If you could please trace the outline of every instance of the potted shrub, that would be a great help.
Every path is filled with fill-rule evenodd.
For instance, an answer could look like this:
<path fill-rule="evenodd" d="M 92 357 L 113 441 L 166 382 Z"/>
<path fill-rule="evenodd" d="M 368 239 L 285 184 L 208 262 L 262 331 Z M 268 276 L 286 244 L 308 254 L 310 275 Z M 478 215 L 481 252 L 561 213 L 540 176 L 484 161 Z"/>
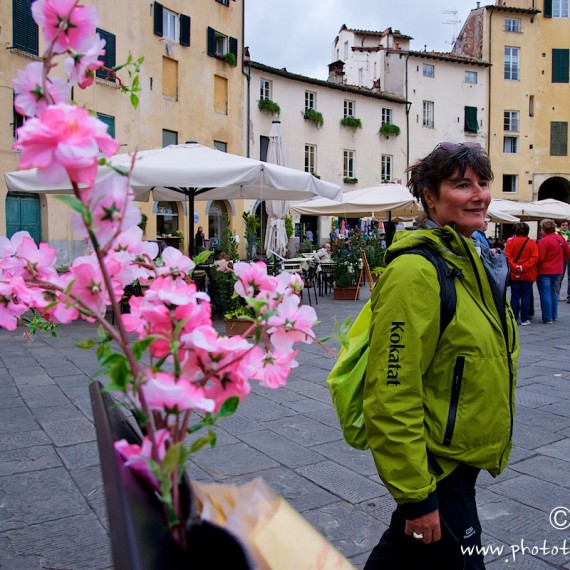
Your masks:
<path fill-rule="evenodd" d="M 230 52 L 227 52 L 220 58 L 231 66 L 234 67 L 237 65 L 237 60 L 236 55 Z"/>
<path fill-rule="evenodd" d="M 358 129 L 362 128 L 362 124 L 361 119 L 350 116 L 341 119 L 340 122 L 341 126 L 344 126 L 352 129 L 354 133 L 357 129 Z"/>
<path fill-rule="evenodd" d="M 379 134 L 388 138 L 391 136 L 398 136 L 400 133 L 400 129 L 397 125 L 390 123 L 383 123 L 379 130 Z"/>
<path fill-rule="evenodd" d="M 258 107 L 260 111 L 266 113 L 270 115 L 280 115 L 280 106 L 275 102 L 270 99 L 260 99 L 258 102 Z"/>
<path fill-rule="evenodd" d="M 359 288 L 360 275 L 362 267 L 362 257 L 361 250 L 365 243 L 358 231 L 352 231 L 348 239 L 339 240 L 332 244 L 332 248 L 331 257 L 334 263 L 333 274 L 333 299 L 338 300 L 355 300 L 359 299 L 360 287 Z"/>
<path fill-rule="evenodd" d="M 305 120 L 312 121 L 315 125 L 317 129 L 321 128 L 324 122 L 323 114 L 314 109 L 307 109 L 303 114 Z"/>
<path fill-rule="evenodd" d="M 260 227 L 260 221 L 254 213 L 244 211 L 242 215 L 244 222 L 244 236 L 247 242 L 247 252 L 246 250 L 247 259 L 251 260 L 257 257 L 257 233 Z"/>

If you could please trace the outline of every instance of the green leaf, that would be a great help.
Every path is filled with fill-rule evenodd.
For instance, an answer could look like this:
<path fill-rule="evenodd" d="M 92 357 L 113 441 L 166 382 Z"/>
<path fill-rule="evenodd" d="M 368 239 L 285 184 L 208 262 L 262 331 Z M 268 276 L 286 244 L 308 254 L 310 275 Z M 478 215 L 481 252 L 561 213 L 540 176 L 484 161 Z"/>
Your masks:
<path fill-rule="evenodd" d="M 135 110 L 136 108 L 137 110 L 139 103 L 139 98 L 135 93 L 131 93 L 130 100 L 131 104 Z"/>
<path fill-rule="evenodd" d="M 193 262 L 197 265 L 201 264 L 206 262 L 211 255 L 213 255 L 213 251 L 208 250 L 204 250 L 192 258 Z"/>
<path fill-rule="evenodd" d="M 75 347 L 86 350 L 90 349 L 99 344 L 98 342 L 92 339 L 87 339 L 77 342 Z"/>
<path fill-rule="evenodd" d="M 178 442 L 170 447 L 166 452 L 162 464 L 165 475 L 169 476 L 173 473 L 176 468 L 180 467 L 181 463 L 182 453 L 182 443 Z"/>
<path fill-rule="evenodd" d="M 208 445 L 212 448 L 216 446 L 217 441 L 217 437 L 215 433 L 211 430 L 209 430 L 207 435 L 201 437 L 194 441 L 191 445 L 189 451 L 193 453 L 198 451 L 207 445 Z"/>
<path fill-rule="evenodd" d="M 156 338 L 155 336 L 148 336 L 142 340 L 134 342 L 132 346 L 133 353 L 138 362 L 145 352 L 152 343 Z"/>
<path fill-rule="evenodd" d="M 235 396 L 231 397 L 224 401 L 219 411 L 216 415 L 221 418 L 221 417 L 225 417 L 229 416 L 234 413 L 237 409 L 239 405 L 239 397 Z"/>
<path fill-rule="evenodd" d="M 85 220 L 89 215 L 89 211 L 86 205 L 74 196 L 70 195 L 57 195 L 58 199 L 60 200 L 82 215 Z"/>

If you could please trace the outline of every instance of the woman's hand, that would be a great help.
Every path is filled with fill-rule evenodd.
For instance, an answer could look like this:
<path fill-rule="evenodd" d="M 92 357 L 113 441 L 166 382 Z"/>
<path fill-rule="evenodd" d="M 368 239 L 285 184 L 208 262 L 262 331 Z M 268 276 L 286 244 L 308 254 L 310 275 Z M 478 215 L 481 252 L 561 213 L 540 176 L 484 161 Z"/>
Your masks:
<path fill-rule="evenodd" d="M 405 535 L 412 535 L 413 538 L 426 544 L 439 541 L 441 538 L 441 533 L 439 511 L 435 510 L 422 516 L 412 520 L 406 520 L 405 531 Z"/>

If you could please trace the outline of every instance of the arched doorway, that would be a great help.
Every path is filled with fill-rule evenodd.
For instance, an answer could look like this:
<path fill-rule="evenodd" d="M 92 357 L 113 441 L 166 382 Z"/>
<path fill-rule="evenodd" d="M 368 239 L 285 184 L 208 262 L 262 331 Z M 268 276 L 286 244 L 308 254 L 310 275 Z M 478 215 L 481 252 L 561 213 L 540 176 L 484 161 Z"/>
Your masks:
<path fill-rule="evenodd" d="M 268 215 L 266 210 L 265 201 L 257 201 L 253 208 L 253 212 L 257 218 L 260 223 L 258 233 L 258 247 L 257 249 L 258 253 L 263 254 L 265 253 L 265 236 L 267 231 Z"/>
<path fill-rule="evenodd" d="M 542 200 L 551 198 L 568 203 L 570 203 L 570 181 L 564 178 L 555 176 L 550 178 L 541 184 L 538 194 L 538 200 Z"/>
<path fill-rule="evenodd" d="M 41 242 L 41 218 L 40 197 L 34 194 L 28 194 L 8 193 L 5 204 L 6 208 L 6 235 L 9 238 L 18 231 L 28 231 L 33 240 L 38 244 Z"/>
<path fill-rule="evenodd" d="M 228 224 L 229 218 L 228 208 L 225 202 L 220 200 L 214 200 L 210 205 L 208 213 L 208 237 L 211 241 L 211 246 L 214 251 L 219 248 L 221 237 Z"/>

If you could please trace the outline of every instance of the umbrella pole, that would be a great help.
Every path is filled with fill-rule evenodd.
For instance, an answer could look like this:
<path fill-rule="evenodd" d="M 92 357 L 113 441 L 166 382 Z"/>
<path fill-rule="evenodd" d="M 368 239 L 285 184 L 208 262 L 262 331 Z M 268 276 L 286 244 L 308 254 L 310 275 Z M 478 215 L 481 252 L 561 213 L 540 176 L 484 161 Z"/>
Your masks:
<path fill-rule="evenodd" d="M 188 232 L 189 230 L 188 249 L 189 247 L 188 253 L 189 257 L 193 257 L 195 244 L 194 243 L 195 239 L 194 238 L 194 195 L 191 190 L 188 194 Z"/>

